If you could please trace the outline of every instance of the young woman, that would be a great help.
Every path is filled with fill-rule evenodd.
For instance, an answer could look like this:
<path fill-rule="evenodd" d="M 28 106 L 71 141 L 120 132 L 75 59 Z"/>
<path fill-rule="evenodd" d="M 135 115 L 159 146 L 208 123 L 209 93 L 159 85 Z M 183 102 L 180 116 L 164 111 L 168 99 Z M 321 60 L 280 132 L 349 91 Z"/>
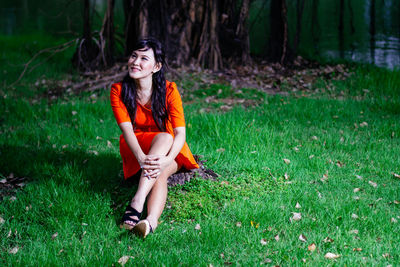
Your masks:
<path fill-rule="evenodd" d="M 158 226 L 158 220 L 164 208 L 167 196 L 167 178 L 181 168 L 190 169 L 199 168 L 185 140 L 186 133 L 184 116 L 181 98 L 175 83 L 165 80 L 164 71 L 166 64 L 164 51 L 162 45 L 156 39 L 143 39 L 137 43 L 128 62 L 128 72 L 122 83 L 113 84 L 110 95 L 112 110 L 122 133 L 120 137 L 120 152 L 123 162 L 124 179 L 140 176 L 137 191 L 127 208 L 122 220 L 121 227 L 133 231 L 140 236 L 145 237 Z M 147 198 L 147 217 L 141 220 L 141 215 Z"/>

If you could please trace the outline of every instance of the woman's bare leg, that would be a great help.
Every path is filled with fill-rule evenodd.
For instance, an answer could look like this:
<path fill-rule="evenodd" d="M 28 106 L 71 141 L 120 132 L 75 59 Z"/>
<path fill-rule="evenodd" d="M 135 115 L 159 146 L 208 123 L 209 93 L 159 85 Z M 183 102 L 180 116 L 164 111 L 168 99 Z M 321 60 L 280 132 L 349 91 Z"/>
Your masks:
<path fill-rule="evenodd" d="M 143 171 L 141 175 L 139 181 L 138 189 L 133 198 L 130 205 L 138 211 L 142 212 L 145 201 L 147 196 L 152 189 L 154 185 L 157 181 L 162 175 L 165 171 L 156 179 L 149 179 L 145 176 Z M 173 143 L 173 139 L 171 135 L 166 133 L 161 133 L 156 135 L 153 140 L 150 148 L 149 155 L 166 155 L 169 151 Z M 130 226 L 126 228 L 131 229 Z M 167 179 L 170 176 L 168 175 Z"/>
<path fill-rule="evenodd" d="M 178 165 L 174 160 L 173 163 L 168 166 L 156 180 L 148 196 L 147 203 L 147 218 L 154 231 L 158 224 L 158 220 L 162 213 L 166 202 L 168 189 L 167 182 L 169 176 L 177 172 L 178 168 Z"/>

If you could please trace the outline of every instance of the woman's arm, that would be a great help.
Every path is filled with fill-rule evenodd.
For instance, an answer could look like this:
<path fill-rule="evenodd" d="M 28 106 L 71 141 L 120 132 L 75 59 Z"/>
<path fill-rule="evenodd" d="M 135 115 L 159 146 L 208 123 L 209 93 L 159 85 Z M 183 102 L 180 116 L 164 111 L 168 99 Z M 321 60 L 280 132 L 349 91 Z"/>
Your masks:
<path fill-rule="evenodd" d="M 145 164 L 146 156 L 142 150 L 134 133 L 133 127 L 131 123 L 129 122 L 123 122 L 119 124 L 119 126 L 123 134 L 123 136 L 128 146 L 134 155 L 138 162 L 141 167 L 143 168 Z"/>
<path fill-rule="evenodd" d="M 148 174 L 151 178 L 155 178 L 168 166 L 173 162 L 181 150 L 185 142 L 186 136 L 186 127 L 178 127 L 173 129 L 175 137 L 174 138 L 173 143 L 169 152 L 167 155 L 148 155 L 145 161 L 146 166 L 151 166 Z"/>

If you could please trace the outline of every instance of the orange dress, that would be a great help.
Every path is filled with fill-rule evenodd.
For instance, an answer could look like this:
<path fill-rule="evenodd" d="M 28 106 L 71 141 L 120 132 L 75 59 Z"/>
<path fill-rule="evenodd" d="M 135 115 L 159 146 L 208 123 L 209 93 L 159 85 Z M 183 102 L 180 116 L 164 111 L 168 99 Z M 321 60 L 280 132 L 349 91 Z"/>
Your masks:
<path fill-rule="evenodd" d="M 161 132 L 158 128 L 153 118 L 151 109 L 137 103 L 137 107 L 134 132 L 140 146 L 144 153 L 148 155 L 153 138 Z M 167 81 L 166 84 L 166 106 L 168 114 L 168 119 L 166 122 L 166 132 L 174 136 L 173 129 L 177 127 L 184 127 L 185 123 L 181 97 L 175 83 Z M 110 95 L 111 105 L 115 117 L 118 124 L 125 122 L 131 122 L 128 111 L 121 98 L 122 83 L 116 83 L 112 85 Z M 134 155 L 128 146 L 122 134 L 120 136 L 120 152 L 123 162 L 123 166 L 124 178 L 126 179 L 134 175 L 140 170 L 140 166 Z M 183 167 L 188 170 L 196 168 L 199 168 L 186 142 L 183 147 L 175 159 L 179 167 Z"/>

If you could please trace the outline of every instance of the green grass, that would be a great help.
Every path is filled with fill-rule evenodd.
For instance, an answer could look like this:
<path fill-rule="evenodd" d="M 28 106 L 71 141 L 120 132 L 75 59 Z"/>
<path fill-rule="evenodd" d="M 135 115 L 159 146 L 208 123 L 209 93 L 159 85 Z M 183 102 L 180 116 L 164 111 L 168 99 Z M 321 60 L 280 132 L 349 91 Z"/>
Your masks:
<path fill-rule="evenodd" d="M 124 209 L 136 189 L 122 185 L 122 166 L 118 150 L 119 130 L 111 112 L 107 91 L 98 91 L 95 99 L 85 94 L 49 102 L 44 99 L 34 103 L 28 100 L 34 93 L 28 90 L 25 97 L 16 97 L 12 91 L 0 99 L 3 111 L 0 117 L 0 169 L 1 179 L 12 173 L 18 177 L 26 177 L 26 186 L 16 192 L 15 199 L 6 197 L 1 200 L 0 215 L 5 221 L 0 226 L 0 264 L 4 266 L 25 265 L 118 265 L 117 260 L 126 255 L 132 256 L 128 265 L 222 265 L 231 263 L 237 265 L 309 265 L 313 266 L 342 265 L 396 265 L 400 260 L 400 180 L 393 177 L 392 172 L 400 174 L 400 128 L 399 97 L 400 89 L 399 72 L 359 66 L 348 80 L 334 82 L 333 90 L 318 93 L 311 97 L 287 96 L 263 96 L 251 89 L 243 90 L 245 96 L 232 94 L 231 88 L 221 84 L 192 91 L 194 103 L 185 106 L 189 146 L 194 153 L 203 155 L 207 165 L 220 175 L 216 181 L 193 180 L 187 184 L 170 189 L 167 206 L 161 218 L 162 222 L 155 233 L 142 240 L 120 229 L 118 225 Z M 220 112 L 216 104 L 207 104 L 203 99 L 215 93 L 222 99 L 228 97 L 262 98 L 261 104 L 246 109 L 238 106 L 227 112 Z M 324 255 L 329 252 L 341 255 L 337 260 L 324 259 Z M 291 222 L 292 212 L 301 212 L 302 220 Z M 27 87 L 41 73 L 24 81 Z M 313 253 L 307 249 L 313 242 L 317 248 Z M 315 90 L 327 86 L 322 83 L 313 85 Z M 16 247 L 20 248 L 16 254 L 10 254 L 9 250 Z M 301 233 L 308 239 L 304 243 L 298 239 Z M 212 112 L 199 112 L 206 107 L 211 108 Z M 24 96 L 24 90 L 15 95 Z M 325 173 L 328 180 L 321 181 Z M 325 243 L 327 237 L 334 241 Z M 297 202 L 302 208 L 295 208 Z"/>

